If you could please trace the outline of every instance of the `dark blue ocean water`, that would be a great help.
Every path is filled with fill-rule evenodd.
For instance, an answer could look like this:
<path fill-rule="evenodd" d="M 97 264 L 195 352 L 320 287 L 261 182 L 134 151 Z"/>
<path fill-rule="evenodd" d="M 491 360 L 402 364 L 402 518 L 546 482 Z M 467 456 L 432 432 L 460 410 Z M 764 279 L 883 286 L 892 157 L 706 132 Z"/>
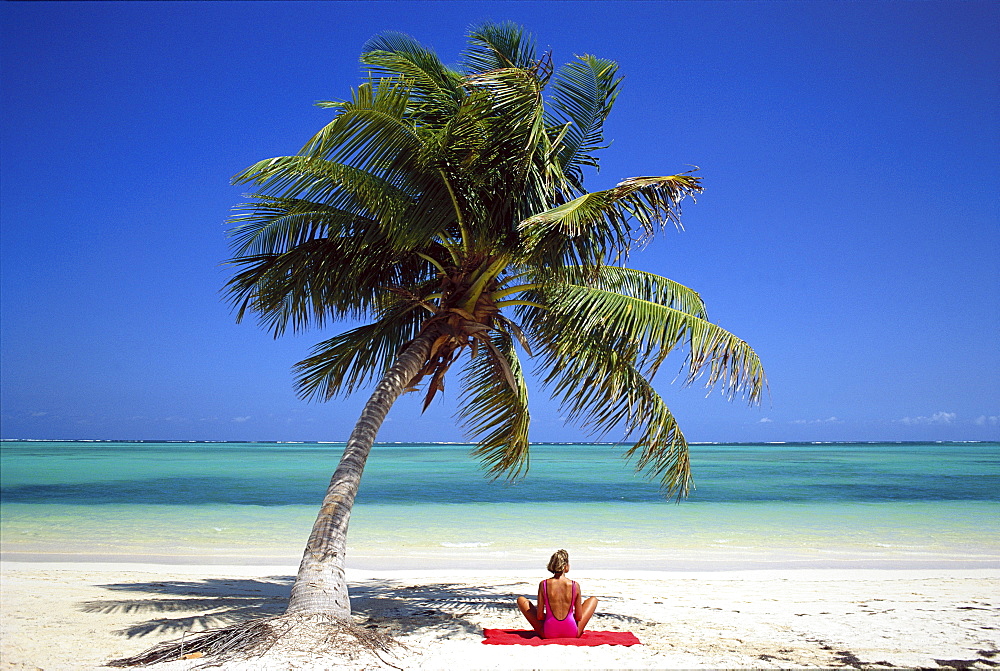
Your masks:
<path fill-rule="evenodd" d="M 309 504 L 319 499 L 343 449 L 343 444 L 15 442 L 1 442 L 0 496 L 5 503 L 35 503 L 192 505 L 210 503 L 271 506 Z M 1000 443 L 842 443 L 838 444 L 698 445 L 691 447 L 696 487 L 688 499 L 692 502 L 763 502 L 1000 501 Z M 366 469 L 359 501 L 367 504 L 581 502 L 653 502 L 664 498 L 656 483 L 637 475 L 621 457 L 622 449 L 608 445 L 535 445 L 528 476 L 514 483 L 487 479 L 465 445 L 381 444 L 375 447 Z"/>

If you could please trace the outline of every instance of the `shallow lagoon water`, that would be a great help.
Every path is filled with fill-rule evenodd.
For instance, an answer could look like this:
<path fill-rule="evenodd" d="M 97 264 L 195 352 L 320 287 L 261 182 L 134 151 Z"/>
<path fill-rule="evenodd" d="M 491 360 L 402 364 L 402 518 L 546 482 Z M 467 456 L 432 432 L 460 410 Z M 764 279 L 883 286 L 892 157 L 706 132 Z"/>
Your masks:
<path fill-rule="evenodd" d="M 860 444 L 692 445 L 696 490 L 682 503 L 664 499 L 656 485 L 635 474 L 621 456 L 623 448 L 606 445 L 534 445 L 529 475 L 515 484 L 486 480 L 466 445 L 378 444 L 371 454 L 351 525 L 348 565 L 370 568 L 426 568 L 456 566 L 531 567 L 558 547 L 569 548 L 577 561 L 594 568 L 685 569 L 798 567 L 1000 567 L 1000 443 L 874 443 Z M 96 559 L 246 563 L 295 563 L 343 444 L 32 442 L 2 441 L 0 537 L 5 558 Z"/>

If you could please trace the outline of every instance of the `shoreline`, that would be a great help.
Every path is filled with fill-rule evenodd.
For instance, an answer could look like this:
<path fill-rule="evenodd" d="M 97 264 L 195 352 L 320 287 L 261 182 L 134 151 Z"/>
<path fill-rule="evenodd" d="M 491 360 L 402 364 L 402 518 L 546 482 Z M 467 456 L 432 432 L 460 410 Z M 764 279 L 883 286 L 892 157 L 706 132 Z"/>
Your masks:
<path fill-rule="evenodd" d="M 589 573 L 609 574 L 632 573 L 644 575 L 789 571 L 1000 571 L 1000 555 L 987 557 L 913 558 L 895 557 L 803 560 L 799 559 L 751 560 L 709 559 L 694 563 L 688 559 L 657 561 L 653 568 L 643 561 L 625 563 L 578 560 L 577 564 Z M 299 557 L 271 557 L 207 554 L 135 554 L 0 552 L 0 565 L 21 567 L 44 566 L 54 569 L 69 565 L 93 567 L 133 565 L 181 570 L 185 567 L 203 567 L 212 570 L 241 566 L 254 571 L 281 566 L 295 574 Z M 390 556 L 353 558 L 348 554 L 346 570 L 358 572 L 435 572 L 495 574 L 531 572 L 537 569 L 538 559 L 500 560 L 492 558 L 469 558 Z"/>
<path fill-rule="evenodd" d="M 909 579 L 924 579 L 942 575 L 979 578 L 1000 578 L 1000 564 L 986 567 L 958 567 L 940 566 L 919 568 L 905 567 L 791 567 L 712 569 L 668 569 L 660 570 L 617 568 L 592 568 L 573 569 L 573 576 L 579 579 L 699 579 L 780 579 L 792 577 L 815 579 L 827 576 L 834 580 L 843 577 L 870 579 L 892 576 Z M 0 572 L 66 571 L 104 573 L 153 573 L 165 570 L 176 574 L 258 576 L 262 575 L 295 577 L 297 563 L 252 564 L 246 563 L 164 563 L 147 561 L 25 561 L 0 559 Z M 349 566 L 344 570 L 349 581 L 379 578 L 444 577 L 476 579 L 485 575 L 510 578 L 540 576 L 546 572 L 538 567 L 481 569 L 476 567 L 454 568 L 404 568 L 378 569 Z"/>
<path fill-rule="evenodd" d="M 577 568 L 572 575 L 587 593 L 601 600 L 591 630 L 633 631 L 643 644 L 634 647 L 482 646 L 482 628 L 526 628 L 512 604 L 518 594 L 532 595 L 542 572 L 537 566 L 521 569 L 347 569 L 355 622 L 389 632 L 407 648 L 386 659 L 401 668 L 571 668 L 769 668 L 849 666 L 853 663 L 902 667 L 949 668 L 936 660 L 965 660 L 970 668 L 985 668 L 1000 661 L 1000 568 L 958 569 L 788 569 L 720 571 L 663 571 Z M 97 669 L 110 659 L 135 654 L 159 642 L 178 638 L 184 633 L 283 612 L 296 564 L 167 564 L 128 562 L 0 562 L 0 567 L 3 602 L 1 668 Z M 255 669 L 380 668 L 378 660 L 337 658 L 280 645 L 251 665 Z M 192 668 L 197 660 L 155 666 L 169 671 Z M 244 664 L 223 664 L 226 671 L 249 668 Z"/>

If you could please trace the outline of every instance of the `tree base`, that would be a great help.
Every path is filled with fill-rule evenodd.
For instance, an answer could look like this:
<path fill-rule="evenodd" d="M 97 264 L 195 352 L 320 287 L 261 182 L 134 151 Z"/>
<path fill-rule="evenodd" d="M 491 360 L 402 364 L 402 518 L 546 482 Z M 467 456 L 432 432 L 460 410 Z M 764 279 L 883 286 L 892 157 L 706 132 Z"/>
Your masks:
<path fill-rule="evenodd" d="M 328 652 L 353 657 L 372 655 L 382 663 L 398 669 L 381 655 L 393 653 L 393 647 L 404 647 L 388 634 L 375 628 L 360 626 L 351 621 L 323 614 L 285 614 L 277 616 L 252 620 L 221 628 L 209 630 L 156 645 L 137 655 L 109 661 L 105 666 L 116 667 L 146 666 L 163 662 L 203 658 L 212 666 L 231 661 L 243 661 L 265 655 L 278 643 L 318 656 Z"/>

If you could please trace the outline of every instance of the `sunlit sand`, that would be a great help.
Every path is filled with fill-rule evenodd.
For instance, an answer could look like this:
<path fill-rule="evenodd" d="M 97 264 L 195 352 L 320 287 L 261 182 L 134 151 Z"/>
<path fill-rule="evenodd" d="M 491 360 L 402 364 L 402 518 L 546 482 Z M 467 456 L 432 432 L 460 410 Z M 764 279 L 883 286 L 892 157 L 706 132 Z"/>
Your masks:
<path fill-rule="evenodd" d="M 350 571 L 354 620 L 386 630 L 406 646 L 384 660 L 402 668 L 702 668 L 735 667 L 777 668 L 880 663 L 904 667 L 938 667 L 938 660 L 995 661 L 1000 644 L 1000 568 L 971 570 L 772 570 L 727 572 L 573 571 L 587 594 L 599 596 L 601 605 L 591 628 L 634 632 L 642 642 L 641 647 L 482 646 L 482 628 L 525 628 L 512 602 L 516 594 L 532 595 L 541 572 L 511 571 Z M 282 612 L 295 567 L 5 562 L 3 566 L 2 668 L 95 669 L 111 659 L 137 654 L 155 643 L 250 617 Z M 379 668 L 380 662 L 366 652 L 353 659 L 297 649 L 291 640 L 252 662 L 230 663 L 223 669 L 276 669 Z M 206 660 L 173 661 L 158 668 L 186 669 Z"/>

